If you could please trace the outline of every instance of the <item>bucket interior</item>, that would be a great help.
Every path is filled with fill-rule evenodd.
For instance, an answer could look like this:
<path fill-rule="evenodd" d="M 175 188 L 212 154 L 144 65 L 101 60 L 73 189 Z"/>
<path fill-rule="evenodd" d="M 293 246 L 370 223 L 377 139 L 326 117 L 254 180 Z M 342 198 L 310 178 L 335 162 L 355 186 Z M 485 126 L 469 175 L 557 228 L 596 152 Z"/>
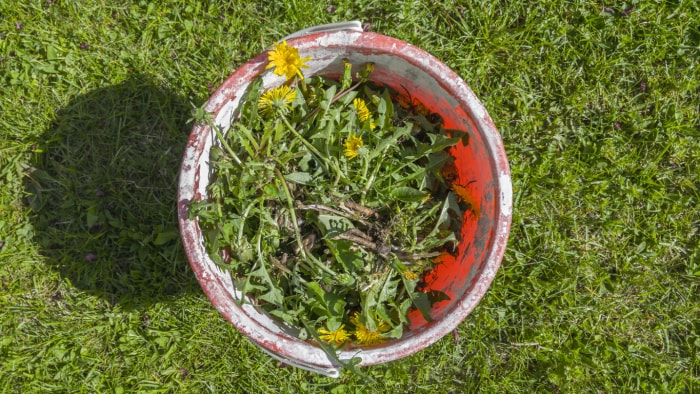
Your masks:
<path fill-rule="evenodd" d="M 461 235 L 456 256 L 446 255 L 424 276 L 425 290 L 443 293 L 447 298 L 432 305 L 433 322 L 427 322 L 417 310 L 409 314 L 411 325 L 402 338 L 361 349 L 362 365 L 376 364 L 400 358 L 428 346 L 456 327 L 476 305 L 490 284 L 500 263 L 510 222 L 509 209 L 504 223 L 504 206 L 510 205 L 510 195 L 499 189 L 503 184 L 503 174 L 509 175 L 507 169 L 498 169 L 506 155 L 501 152 L 494 153 L 494 138 L 501 151 L 500 139 L 490 119 L 464 82 L 439 61 L 421 50 L 400 41 L 376 34 L 339 32 L 318 34 L 290 40 L 289 45 L 298 47 L 301 57 L 312 56 L 303 72 L 308 77 L 315 75 L 336 78 L 342 74 L 344 57 L 359 69 L 366 61 L 376 64 L 370 80 L 379 85 L 387 85 L 408 100 L 418 101 L 443 118 L 445 129 L 457 129 L 469 134 L 468 142 L 451 148 L 450 153 L 455 159 L 457 177 L 455 183 L 467 189 L 473 209 L 465 210 L 462 220 Z M 185 204 L 191 200 L 205 199 L 209 173 L 208 152 L 214 141 L 214 134 L 207 126 L 196 126 L 189 141 L 183 162 L 180 184 L 180 223 L 187 254 L 200 283 L 216 308 L 243 333 L 270 353 L 298 361 L 313 368 L 334 366 L 333 362 L 316 345 L 296 338 L 298 330 L 283 325 L 249 303 L 238 303 L 244 295 L 234 286 L 229 274 L 219 268 L 205 253 L 201 234 L 195 221 L 187 219 Z M 224 134 L 229 130 L 244 92 L 254 77 L 263 73 L 264 89 L 281 85 L 285 80 L 265 70 L 267 54 L 263 53 L 240 68 L 215 92 L 205 108 L 215 114 L 215 121 Z M 358 348 L 349 348 L 338 353 L 341 359 L 350 359 L 358 354 Z M 484 122 L 494 130 L 495 136 L 489 136 L 484 129 Z"/>

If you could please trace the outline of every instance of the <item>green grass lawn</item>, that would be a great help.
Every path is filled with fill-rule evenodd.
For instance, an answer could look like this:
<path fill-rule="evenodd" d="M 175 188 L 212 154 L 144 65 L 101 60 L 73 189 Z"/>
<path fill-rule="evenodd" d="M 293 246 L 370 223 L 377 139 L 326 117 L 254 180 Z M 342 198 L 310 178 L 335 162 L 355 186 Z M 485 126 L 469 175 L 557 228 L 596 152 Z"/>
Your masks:
<path fill-rule="evenodd" d="M 35 0 L 0 4 L 0 393 L 82 392 L 251 392 L 400 392 L 596 393 L 641 392 L 700 393 L 700 5 L 695 0 L 639 1 L 611 4 L 578 0 L 514 1 L 234 1 L 231 5 L 185 0 L 130 2 Z M 511 166 L 514 195 L 513 224 L 508 248 L 498 275 L 477 309 L 458 327 L 458 338 L 449 336 L 413 356 L 385 365 L 362 368 L 379 383 L 375 388 L 351 373 L 333 379 L 278 364 L 251 344 L 214 310 L 192 274 L 179 241 L 175 208 L 178 166 L 189 133 L 191 109 L 204 103 L 213 89 L 239 66 L 283 36 L 308 26 L 353 19 L 372 24 L 370 30 L 411 42 L 441 59 L 467 82 L 483 102 L 501 132 Z"/>

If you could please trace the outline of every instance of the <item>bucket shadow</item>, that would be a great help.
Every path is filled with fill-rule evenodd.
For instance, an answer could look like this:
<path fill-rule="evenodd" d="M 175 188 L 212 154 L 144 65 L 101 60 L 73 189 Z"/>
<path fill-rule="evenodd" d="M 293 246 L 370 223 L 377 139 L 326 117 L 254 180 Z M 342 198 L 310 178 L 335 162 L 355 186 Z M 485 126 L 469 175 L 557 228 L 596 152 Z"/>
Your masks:
<path fill-rule="evenodd" d="M 45 145 L 25 183 L 29 203 L 34 213 L 35 238 L 50 268 L 56 270 L 75 287 L 127 308 L 143 306 L 186 292 L 199 291 L 197 282 L 189 267 L 179 239 L 176 210 L 177 182 L 181 154 L 187 141 L 189 107 L 183 99 L 156 85 L 147 77 L 137 76 L 117 85 L 97 89 L 75 98 L 56 113 L 55 121 L 44 134 Z"/>

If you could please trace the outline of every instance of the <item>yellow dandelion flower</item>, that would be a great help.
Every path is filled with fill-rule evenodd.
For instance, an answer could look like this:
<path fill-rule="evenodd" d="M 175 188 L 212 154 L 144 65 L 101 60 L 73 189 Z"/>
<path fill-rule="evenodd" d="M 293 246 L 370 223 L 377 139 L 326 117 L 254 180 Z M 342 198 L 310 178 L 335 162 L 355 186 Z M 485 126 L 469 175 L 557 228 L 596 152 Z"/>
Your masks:
<path fill-rule="evenodd" d="M 291 104 L 296 98 L 296 90 L 283 84 L 282 86 L 269 90 L 260 96 L 257 105 L 259 114 L 264 117 L 268 117 L 272 115 L 276 112 L 279 112 L 285 115 L 291 108 Z"/>
<path fill-rule="evenodd" d="M 301 79 L 304 78 L 299 68 L 309 68 L 303 63 L 311 59 L 312 57 L 300 58 L 299 53 L 297 48 L 291 47 L 283 39 L 283 43 L 275 44 L 275 49 L 271 50 L 268 54 L 269 63 L 265 69 L 274 68 L 274 74 L 281 76 L 285 75 L 288 81 L 289 80 L 296 75 Z"/>
<path fill-rule="evenodd" d="M 344 144 L 345 149 L 344 154 L 349 160 L 355 158 L 358 154 L 359 149 L 363 146 L 362 138 L 353 134 L 348 137 Z"/>
<path fill-rule="evenodd" d="M 360 122 L 364 122 L 369 119 L 371 118 L 371 113 L 367 107 L 367 106 L 364 100 L 360 98 L 357 98 L 353 100 L 353 104 L 355 109 L 357 113 L 358 118 Z"/>
<path fill-rule="evenodd" d="M 418 274 L 417 274 L 412 271 L 406 270 L 408 271 L 404 271 L 403 274 L 406 279 L 410 281 L 414 281 L 418 279 Z"/>
<path fill-rule="evenodd" d="M 359 312 L 356 312 L 351 316 L 350 321 L 355 327 L 354 335 L 358 344 L 363 345 L 371 345 L 381 343 L 385 341 L 385 338 L 381 337 L 381 334 L 389 331 L 390 327 L 387 323 L 382 321 L 378 326 L 376 331 L 369 330 L 360 320 Z"/>
<path fill-rule="evenodd" d="M 350 334 L 344 329 L 345 325 L 341 325 L 337 330 L 331 331 L 324 329 L 318 329 L 319 334 L 319 338 L 327 342 L 328 343 L 332 342 L 339 345 L 345 342 L 350 338 Z"/>
<path fill-rule="evenodd" d="M 376 125 L 372 119 L 370 110 L 368 108 L 364 100 L 359 98 L 353 99 L 353 104 L 357 114 L 359 120 L 362 123 L 369 121 L 369 125 L 370 129 L 375 129 Z"/>

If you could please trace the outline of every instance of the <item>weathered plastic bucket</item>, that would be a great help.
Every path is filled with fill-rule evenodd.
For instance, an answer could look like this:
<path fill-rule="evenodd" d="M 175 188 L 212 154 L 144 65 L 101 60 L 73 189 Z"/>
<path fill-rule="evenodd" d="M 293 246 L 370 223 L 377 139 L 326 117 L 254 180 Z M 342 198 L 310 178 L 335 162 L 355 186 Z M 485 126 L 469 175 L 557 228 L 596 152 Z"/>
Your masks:
<path fill-rule="evenodd" d="M 455 182 L 468 188 L 478 206 L 478 214 L 466 210 L 457 257 L 442 260 L 424 278 L 428 290 L 440 290 L 450 298 L 432 305 L 433 322 L 426 322 L 418 312 L 410 314 L 411 327 L 402 338 L 371 346 L 343 350 L 338 353 L 340 360 L 349 360 L 356 356 L 362 357 L 361 365 L 373 365 L 400 359 L 427 347 L 455 329 L 475 307 L 488 289 L 498 269 L 505 250 L 510 228 L 512 204 L 512 190 L 507 158 L 497 129 L 481 103 L 463 80 L 437 59 L 419 48 L 390 37 L 364 31 L 355 24 L 338 31 L 302 32 L 288 37 L 288 44 L 299 49 L 300 57 L 312 57 L 303 71 L 306 76 L 319 75 L 337 77 L 343 73 L 343 57 L 353 64 L 376 63 L 371 81 L 389 86 L 399 92 L 408 92 L 432 111 L 441 115 L 447 128 L 464 130 L 471 136 L 467 145 L 459 145 L 452 149 L 458 176 Z M 243 334 L 272 356 L 288 364 L 330 376 L 338 376 L 339 368 L 315 343 L 298 339 L 293 328 L 285 327 L 249 303 L 236 302 L 245 296 L 235 287 L 229 274 L 218 267 L 207 255 L 197 221 L 188 219 L 189 201 L 206 199 L 209 174 L 208 153 L 216 136 L 208 126 L 196 125 L 193 129 L 183 157 L 179 182 L 178 213 L 182 240 L 188 259 L 202 288 L 218 311 Z M 266 51 L 242 66 L 225 81 L 211 97 L 205 107 L 223 132 L 227 132 L 244 92 L 254 78 L 262 73 L 265 89 L 283 84 L 284 79 L 264 70 L 269 58 Z"/>

